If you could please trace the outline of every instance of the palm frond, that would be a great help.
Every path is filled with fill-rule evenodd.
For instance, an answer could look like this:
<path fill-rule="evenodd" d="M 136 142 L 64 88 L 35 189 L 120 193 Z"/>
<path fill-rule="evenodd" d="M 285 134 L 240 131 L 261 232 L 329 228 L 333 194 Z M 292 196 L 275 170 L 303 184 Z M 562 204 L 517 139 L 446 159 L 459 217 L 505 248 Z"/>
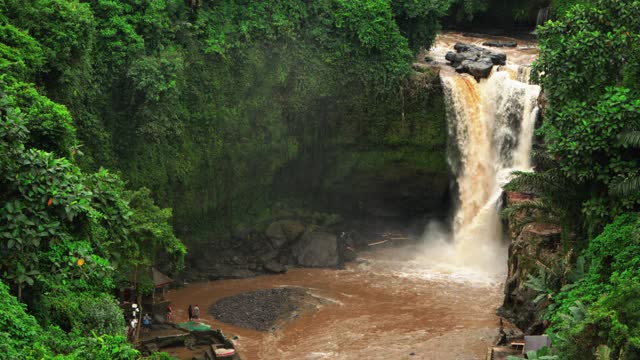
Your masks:
<path fill-rule="evenodd" d="M 569 282 L 574 283 L 584 278 L 585 276 L 585 259 L 583 256 L 579 256 L 576 261 L 574 267 L 570 269 L 570 271 L 566 274 L 566 278 Z"/>
<path fill-rule="evenodd" d="M 621 196 L 628 196 L 634 194 L 640 193 L 640 176 L 631 176 L 623 180 L 612 184 L 609 190 L 612 195 Z"/>
<path fill-rule="evenodd" d="M 562 227 L 562 222 L 559 217 L 549 213 L 539 212 L 533 216 L 529 216 L 521 219 L 517 219 L 510 222 L 510 227 L 514 229 L 518 229 L 520 232 L 522 228 L 528 224 L 532 223 L 543 224 L 548 224 Z"/>
<path fill-rule="evenodd" d="M 563 320 L 562 326 L 566 329 L 571 329 L 575 327 L 579 323 L 584 320 L 585 316 L 586 316 L 587 308 L 582 302 L 578 300 L 574 302 L 574 306 L 569 307 L 569 313 L 561 313 L 557 315 Z"/>
<path fill-rule="evenodd" d="M 531 192 L 539 194 L 547 194 L 555 192 L 563 188 L 563 186 L 566 182 L 564 178 L 554 171 L 545 171 L 543 172 L 514 172 L 515 177 L 505 186 L 505 190 Z"/>
<path fill-rule="evenodd" d="M 581 301 L 577 300 L 574 302 L 575 306 L 573 306 L 569 307 L 569 311 L 570 311 L 573 323 L 574 324 L 576 324 L 584 320 L 585 316 L 586 316 L 587 308 Z"/>
<path fill-rule="evenodd" d="M 545 201 L 537 200 L 529 200 L 509 205 L 505 209 L 501 211 L 501 217 L 504 219 L 508 219 L 513 215 L 525 212 L 529 214 L 526 218 L 532 218 L 533 221 L 557 224 L 556 218 L 562 214 L 557 208 Z"/>
<path fill-rule="evenodd" d="M 501 211 L 501 215 L 503 219 L 507 219 L 511 215 L 525 211 L 529 210 L 552 211 L 549 205 L 539 200 L 528 200 L 512 204 L 511 204 L 503 210 Z"/>
<path fill-rule="evenodd" d="M 536 166 L 536 170 L 544 170 L 553 168 L 557 166 L 557 162 L 547 151 L 543 150 L 532 150 L 532 158 L 533 162 Z"/>
<path fill-rule="evenodd" d="M 538 276 L 534 276 L 531 274 L 527 274 L 527 280 L 523 283 L 526 287 L 531 289 L 538 293 L 535 299 L 533 300 L 534 304 L 538 304 L 545 299 L 552 299 L 555 293 L 553 286 L 553 280 L 548 272 L 547 272 L 544 267 L 540 268 Z"/>
<path fill-rule="evenodd" d="M 626 132 L 619 135 L 619 139 L 623 145 L 624 145 L 637 148 L 640 147 L 640 131 L 628 131 L 630 132 Z"/>

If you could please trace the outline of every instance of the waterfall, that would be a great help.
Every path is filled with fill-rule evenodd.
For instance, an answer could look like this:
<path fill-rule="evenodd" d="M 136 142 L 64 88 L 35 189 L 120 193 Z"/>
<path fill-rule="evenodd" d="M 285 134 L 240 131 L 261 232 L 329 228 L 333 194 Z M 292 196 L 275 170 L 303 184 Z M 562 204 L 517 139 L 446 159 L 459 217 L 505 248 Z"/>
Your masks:
<path fill-rule="evenodd" d="M 550 7 L 547 7 L 539 9 L 536 22 L 536 27 L 545 23 L 549 18 Z"/>
<path fill-rule="evenodd" d="M 509 65 L 494 68 L 489 78 L 478 82 L 470 75 L 442 71 L 441 78 L 447 103 L 447 116 L 450 140 L 455 150 L 450 157 L 459 192 L 458 206 L 453 223 L 453 240 L 455 247 L 454 261 L 459 265 L 492 272 L 499 271 L 498 267 L 504 265 L 504 259 L 503 233 L 499 212 L 502 189 L 513 171 L 526 171 L 531 169 L 530 157 L 535 120 L 538 112 L 537 103 L 540 87 L 528 84 L 529 67 Z"/>

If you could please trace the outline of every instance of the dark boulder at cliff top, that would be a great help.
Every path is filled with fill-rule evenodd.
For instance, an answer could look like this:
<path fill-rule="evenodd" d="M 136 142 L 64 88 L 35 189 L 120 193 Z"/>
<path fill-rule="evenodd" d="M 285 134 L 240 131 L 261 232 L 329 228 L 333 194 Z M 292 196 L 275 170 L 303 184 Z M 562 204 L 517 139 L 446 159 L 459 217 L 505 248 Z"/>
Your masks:
<path fill-rule="evenodd" d="M 466 68 L 470 74 L 476 78 L 485 78 L 489 76 L 491 72 L 493 66 L 493 62 L 483 61 L 479 61 L 475 62 L 469 62 L 466 66 Z"/>
<path fill-rule="evenodd" d="M 493 65 L 505 65 L 507 57 L 505 54 L 501 53 L 493 52 L 487 49 L 470 44 L 458 43 L 454 45 L 455 52 L 448 52 L 444 58 L 449 61 L 451 66 L 455 68 L 457 72 L 464 73 L 469 73 L 477 79 L 489 77 Z"/>

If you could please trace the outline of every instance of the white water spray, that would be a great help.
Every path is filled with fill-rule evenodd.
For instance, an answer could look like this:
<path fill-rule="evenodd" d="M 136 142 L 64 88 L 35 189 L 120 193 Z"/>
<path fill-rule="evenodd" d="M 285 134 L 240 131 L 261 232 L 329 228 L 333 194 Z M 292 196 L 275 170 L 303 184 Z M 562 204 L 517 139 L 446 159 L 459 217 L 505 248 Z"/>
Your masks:
<path fill-rule="evenodd" d="M 455 150 L 449 157 L 455 175 L 458 191 L 457 207 L 450 237 L 427 229 L 425 233 L 426 250 L 425 256 L 430 264 L 446 269 L 451 273 L 469 271 L 479 275 L 488 276 L 503 274 L 506 269 L 506 248 L 503 241 L 503 230 L 499 215 L 502 189 L 514 171 L 531 171 L 531 151 L 534 126 L 538 111 L 537 102 L 541 87 L 527 83 L 531 69 L 527 66 L 508 65 L 494 68 L 489 78 L 476 81 L 472 76 L 443 70 L 440 75 L 446 98 L 450 140 Z"/>

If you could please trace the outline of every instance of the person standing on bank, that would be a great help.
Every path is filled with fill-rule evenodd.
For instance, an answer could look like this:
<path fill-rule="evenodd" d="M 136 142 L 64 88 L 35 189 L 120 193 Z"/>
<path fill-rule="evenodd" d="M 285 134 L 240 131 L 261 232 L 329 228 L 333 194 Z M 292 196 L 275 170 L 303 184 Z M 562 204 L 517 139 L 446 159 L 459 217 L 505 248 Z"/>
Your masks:
<path fill-rule="evenodd" d="M 189 305 L 188 310 L 188 321 L 192 321 L 193 317 L 193 309 L 191 305 Z"/>
<path fill-rule="evenodd" d="M 200 310 L 198 305 L 196 304 L 193 309 L 193 318 L 195 319 L 199 319 L 199 314 Z"/>
<path fill-rule="evenodd" d="M 151 318 L 149 314 L 147 312 L 142 319 L 143 327 L 143 332 L 148 333 L 151 328 Z"/>

